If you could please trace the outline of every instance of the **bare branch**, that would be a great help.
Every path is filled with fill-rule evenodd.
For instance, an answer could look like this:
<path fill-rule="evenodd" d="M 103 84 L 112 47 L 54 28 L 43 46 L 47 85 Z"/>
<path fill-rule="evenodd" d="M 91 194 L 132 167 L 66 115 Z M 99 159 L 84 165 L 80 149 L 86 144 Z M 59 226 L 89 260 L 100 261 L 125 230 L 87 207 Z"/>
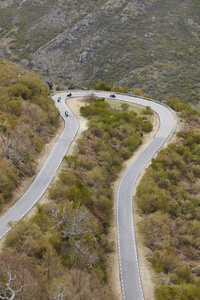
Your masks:
<path fill-rule="evenodd" d="M 64 292 L 65 290 L 62 284 L 60 291 L 60 292 L 58 296 L 54 296 L 54 300 L 63 300 Z"/>
<path fill-rule="evenodd" d="M 22 163 L 24 158 L 27 153 L 27 149 L 26 148 L 22 146 L 21 139 L 23 138 L 19 135 L 20 134 L 16 135 L 13 133 L 7 133 L 7 135 L 5 137 L 2 133 L 1 135 L 2 143 L 3 143 L 3 147 L 2 151 L 6 158 L 7 157 L 9 161 L 9 162 L 13 164 L 17 167 Z"/>
<path fill-rule="evenodd" d="M 3 289 L 0 293 L 0 299 L 9 300 L 14 300 L 16 293 L 17 293 L 23 288 L 27 286 L 29 284 L 24 284 L 20 286 L 20 288 L 16 290 L 10 286 L 13 285 L 15 283 L 16 279 L 16 275 L 13 276 L 12 274 L 12 270 L 10 270 L 7 272 L 8 276 L 8 281 L 5 285 L 4 291 Z"/>
<path fill-rule="evenodd" d="M 86 222 L 84 222 L 87 217 L 87 212 L 78 206 L 74 210 L 67 213 L 66 211 L 66 207 L 64 207 L 63 212 L 53 206 L 50 214 L 52 218 L 51 222 L 55 223 L 56 227 L 61 233 L 62 237 L 64 238 L 68 237 L 70 239 L 75 239 L 79 237 L 79 236 L 83 234 L 92 232 L 92 230 L 85 228 L 87 227 Z"/>

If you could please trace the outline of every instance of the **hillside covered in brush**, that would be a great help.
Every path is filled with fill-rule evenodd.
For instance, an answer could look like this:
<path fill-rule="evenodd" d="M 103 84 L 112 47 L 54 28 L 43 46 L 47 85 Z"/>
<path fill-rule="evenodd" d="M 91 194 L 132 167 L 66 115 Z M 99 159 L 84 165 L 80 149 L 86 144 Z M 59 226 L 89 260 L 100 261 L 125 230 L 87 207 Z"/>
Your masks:
<path fill-rule="evenodd" d="M 200 144 L 200 114 L 188 105 L 182 103 L 176 99 L 172 99 L 167 103 L 175 110 L 181 112 L 180 117 L 181 126 L 176 139 L 159 153 L 152 161 L 138 186 L 135 201 L 136 199 L 139 208 L 140 220 L 138 224 L 138 230 L 143 236 L 143 245 L 145 248 L 147 260 L 150 262 L 155 286 L 155 300 L 191 300 L 200 299 L 200 270 L 199 266 L 200 244 L 200 158 L 199 154 Z"/>
<path fill-rule="evenodd" d="M 48 91 L 44 83 L 34 74 L 15 64 L 5 61 L 0 61 L 0 167 L 1 171 L 0 178 L 0 211 L 3 204 L 7 202 L 11 199 L 14 190 L 21 180 L 35 173 L 36 159 L 39 154 L 45 145 L 53 135 L 57 127 L 59 119 L 59 114 L 52 99 L 48 97 Z"/>
<path fill-rule="evenodd" d="M 80 0 L 60 0 L 56 1 L 50 0 L 35 1 L 25 0 L 6 0 L 0 2 L 0 56 L 22 64 L 39 73 L 47 81 L 52 81 L 55 87 L 66 88 L 71 86 L 80 87 L 89 85 L 93 88 L 100 79 L 112 86 L 120 85 L 132 88 L 139 88 L 152 97 L 159 99 L 168 99 L 175 96 L 186 102 L 196 103 L 200 100 L 199 68 L 198 62 L 200 57 L 199 43 L 200 35 L 200 2 L 196 0 L 179 0 L 175 1 L 155 0 L 90 0 L 86 1 Z"/>
<path fill-rule="evenodd" d="M 69 299 L 78 300 L 82 299 L 109 300 L 116 299 L 112 283 L 110 255 L 115 249 L 114 242 L 115 236 L 108 235 L 112 223 L 114 198 L 113 183 L 122 169 L 124 161 L 131 157 L 133 153 L 143 141 L 143 137 L 152 130 L 153 113 L 150 107 L 135 110 L 133 106 L 126 103 L 121 104 L 117 101 L 107 101 L 103 98 L 98 100 L 93 94 L 81 101 L 83 105 L 80 110 L 82 116 L 88 119 L 88 129 L 84 131 L 77 141 L 77 146 L 73 153 L 64 157 L 59 174 L 49 189 L 46 203 L 38 204 L 36 213 L 29 218 L 18 222 L 6 236 L 3 248 L 0 254 L 1 268 L 0 297 L 10 294 L 8 286 L 17 291 L 15 299 L 42 299 L 46 300 L 61 299 L 65 300 Z M 9 281 L 9 276 L 16 277 L 15 281 Z"/>

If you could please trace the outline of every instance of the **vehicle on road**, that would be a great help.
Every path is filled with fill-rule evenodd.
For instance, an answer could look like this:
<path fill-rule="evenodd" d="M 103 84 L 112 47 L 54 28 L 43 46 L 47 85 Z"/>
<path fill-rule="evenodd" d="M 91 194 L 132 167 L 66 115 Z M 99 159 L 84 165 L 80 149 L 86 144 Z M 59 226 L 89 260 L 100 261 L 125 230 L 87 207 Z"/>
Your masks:
<path fill-rule="evenodd" d="M 111 94 L 110 97 L 115 98 L 116 97 L 115 94 Z"/>
<path fill-rule="evenodd" d="M 66 111 L 65 111 L 65 116 L 69 117 L 68 116 L 68 112 Z"/>
<path fill-rule="evenodd" d="M 58 97 L 57 102 L 60 102 L 61 101 L 61 97 Z"/>
<path fill-rule="evenodd" d="M 67 97 L 71 97 L 72 95 L 71 91 L 68 95 L 67 93 Z"/>

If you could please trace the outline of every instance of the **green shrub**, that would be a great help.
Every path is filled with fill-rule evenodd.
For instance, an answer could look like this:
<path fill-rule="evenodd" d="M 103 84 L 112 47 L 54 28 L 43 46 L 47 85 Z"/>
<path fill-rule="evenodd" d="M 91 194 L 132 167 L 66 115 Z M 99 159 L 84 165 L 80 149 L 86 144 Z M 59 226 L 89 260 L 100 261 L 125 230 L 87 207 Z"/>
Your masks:
<path fill-rule="evenodd" d="M 153 111 L 150 106 L 146 106 L 142 113 L 145 114 L 149 115 L 153 115 Z"/>
<path fill-rule="evenodd" d="M 1 199 L 1 203 L 3 203 L 5 198 L 5 200 L 8 200 L 10 198 L 13 192 L 16 187 L 18 178 L 17 180 L 16 172 L 15 168 L 9 164 L 9 162 L 5 159 L 1 159 L 0 162 L 0 167 L 1 171 L 0 176 L 0 187 Z"/>
<path fill-rule="evenodd" d="M 103 196 L 100 196 L 98 200 L 97 205 L 98 209 L 104 213 L 108 214 L 106 215 L 111 215 L 112 213 L 113 204 L 111 200 Z"/>
<path fill-rule="evenodd" d="M 182 300 L 186 300 L 190 299 L 191 300 L 195 300 L 199 299 L 200 295 L 200 288 L 192 284 L 184 284 L 177 286 L 169 286 L 165 284 L 161 284 L 155 291 L 155 299 L 158 300 L 175 300 L 173 299 Z"/>
<path fill-rule="evenodd" d="M 189 283 L 191 282 L 191 273 L 190 269 L 188 265 L 184 264 L 185 265 L 180 265 L 175 269 L 173 274 L 170 277 L 172 281 L 174 284 Z"/>
<path fill-rule="evenodd" d="M 11 100 L 7 102 L 6 105 L 7 112 L 11 114 L 11 115 L 15 115 L 19 117 L 21 114 L 22 106 L 22 102 L 19 100 Z"/>
<path fill-rule="evenodd" d="M 168 286 L 168 285 L 163 284 L 156 288 L 155 293 L 155 299 L 158 300 L 176 300 L 174 299 L 181 300 L 185 300 L 177 290 L 176 287 L 172 286 Z"/>
<path fill-rule="evenodd" d="M 147 133 L 151 132 L 151 131 L 153 127 L 153 125 L 148 121 L 144 123 L 143 122 L 142 129 L 143 131 Z"/>
<path fill-rule="evenodd" d="M 168 211 L 169 207 L 168 206 L 167 200 L 164 194 L 152 179 L 146 176 L 142 180 L 140 184 L 137 189 L 136 198 L 138 206 L 143 212 L 148 214 L 157 211 L 157 210 Z"/>
<path fill-rule="evenodd" d="M 126 147 L 132 152 L 140 145 L 141 139 L 139 135 L 135 135 L 135 136 L 125 138 L 122 143 L 122 145 Z"/>
<path fill-rule="evenodd" d="M 104 82 L 103 81 L 99 81 L 97 85 L 95 87 L 96 90 L 98 90 L 111 91 L 111 87 Z"/>
<path fill-rule="evenodd" d="M 129 106 L 129 104 L 127 103 L 123 103 L 122 102 L 121 107 L 123 110 L 128 110 Z"/>
<path fill-rule="evenodd" d="M 15 85 L 10 88 L 10 92 L 12 96 L 17 97 L 22 96 L 20 97 L 24 99 L 25 100 L 26 100 L 30 98 L 32 93 L 30 89 L 25 85 L 21 84 L 16 84 L 18 85 Z"/>
<path fill-rule="evenodd" d="M 175 268 L 178 262 L 178 260 L 176 256 L 172 253 L 169 252 L 164 249 L 160 250 L 155 250 L 152 255 L 149 259 L 151 262 L 154 269 L 158 272 L 163 272 L 167 274 L 170 272 L 172 272 Z"/>

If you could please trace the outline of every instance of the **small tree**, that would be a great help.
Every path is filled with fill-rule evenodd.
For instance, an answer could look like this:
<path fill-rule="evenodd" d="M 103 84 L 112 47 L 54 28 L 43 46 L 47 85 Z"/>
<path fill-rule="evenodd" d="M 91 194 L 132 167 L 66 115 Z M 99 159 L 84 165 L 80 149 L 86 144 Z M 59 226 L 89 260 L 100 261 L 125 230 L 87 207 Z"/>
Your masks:
<path fill-rule="evenodd" d="M 139 88 L 134 88 L 132 92 L 134 95 L 142 96 L 143 94 L 142 90 Z"/>
<path fill-rule="evenodd" d="M 86 98 L 86 102 L 90 103 L 93 102 L 97 101 L 97 98 L 94 93 L 90 93 Z"/>
<path fill-rule="evenodd" d="M 127 103 L 122 103 L 121 106 L 122 109 L 126 111 L 127 109 L 128 111 L 129 105 L 128 103 Z"/>
<path fill-rule="evenodd" d="M 153 111 L 150 106 L 146 106 L 144 110 L 143 109 L 143 114 L 152 115 L 153 115 Z"/>
<path fill-rule="evenodd" d="M 64 298 L 64 293 L 65 289 L 64 288 L 62 284 L 59 294 L 54 296 L 54 300 L 63 300 L 64 299 L 63 296 Z"/>
<path fill-rule="evenodd" d="M 111 87 L 106 84 L 105 82 L 101 81 L 99 81 L 95 88 L 97 90 L 111 91 Z"/>
<path fill-rule="evenodd" d="M 15 285 L 16 279 L 16 275 L 13 275 L 13 271 L 12 270 L 8 270 L 7 272 L 7 276 L 1 272 L 0 275 L 0 286 L 1 290 L 0 293 L 0 299 L 8 300 L 12 300 L 16 298 L 15 297 L 16 293 L 20 292 L 22 289 L 28 285 L 28 283 L 26 284 L 21 284 L 17 289 Z"/>
<path fill-rule="evenodd" d="M 55 224 L 57 229 L 59 230 L 63 238 L 73 239 L 77 239 L 78 238 L 83 234 L 92 232 L 92 230 L 87 228 L 87 224 L 85 221 L 87 217 L 87 212 L 83 208 L 77 207 L 74 210 L 66 212 L 66 207 L 63 208 L 63 211 L 60 211 L 60 209 L 53 206 L 51 210 L 50 215 L 52 218 L 51 222 Z"/>

